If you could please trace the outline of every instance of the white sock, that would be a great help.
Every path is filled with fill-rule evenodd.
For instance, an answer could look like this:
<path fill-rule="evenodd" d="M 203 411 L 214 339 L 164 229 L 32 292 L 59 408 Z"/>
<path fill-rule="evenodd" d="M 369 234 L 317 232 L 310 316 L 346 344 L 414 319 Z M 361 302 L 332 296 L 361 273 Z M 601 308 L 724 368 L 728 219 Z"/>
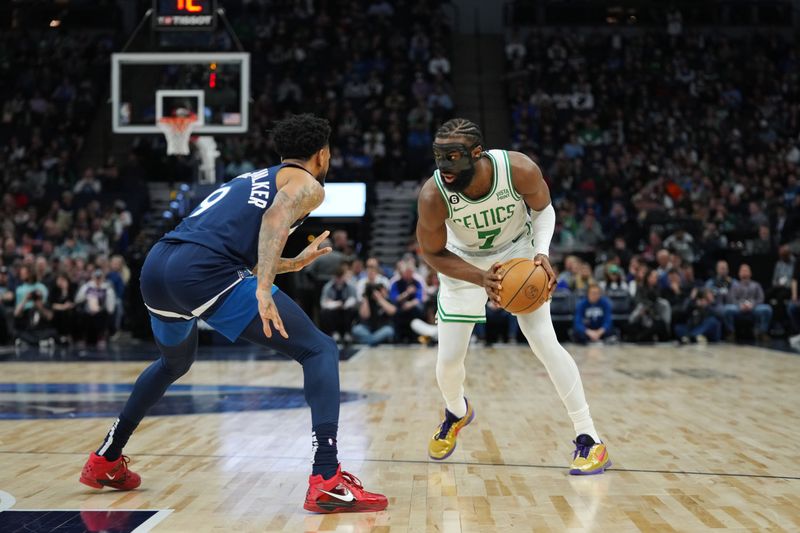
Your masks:
<path fill-rule="evenodd" d="M 550 305 L 549 301 L 532 313 L 518 316 L 519 326 L 526 337 L 533 351 L 545 367 L 573 423 L 576 435 L 587 434 L 597 442 L 601 441 L 594 426 L 585 397 L 580 374 L 573 358 L 559 343 L 555 333 L 550 315 Z"/>
<path fill-rule="evenodd" d="M 438 326 L 438 346 L 436 372 L 437 381 L 448 410 L 454 415 L 460 418 L 466 416 L 467 408 L 464 398 L 464 390 L 463 385 L 465 377 L 465 370 L 464 363 L 474 323 L 444 322 L 440 320 Z"/>
<path fill-rule="evenodd" d="M 590 413 L 588 405 L 586 407 L 576 412 L 570 412 L 569 415 L 573 422 L 576 435 L 586 434 L 592 437 L 593 440 L 597 443 L 601 442 L 594 426 Z"/>

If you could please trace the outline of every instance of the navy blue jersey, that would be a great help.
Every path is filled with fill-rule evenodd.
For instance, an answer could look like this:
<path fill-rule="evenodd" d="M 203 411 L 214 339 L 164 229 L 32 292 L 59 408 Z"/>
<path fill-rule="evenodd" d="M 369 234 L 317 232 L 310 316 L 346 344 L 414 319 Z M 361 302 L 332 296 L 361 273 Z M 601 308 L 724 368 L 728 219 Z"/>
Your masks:
<path fill-rule="evenodd" d="M 272 205 L 277 191 L 275 179 L 279 170 L 286 166 L 297 166 L 292 164 L 281 164 L 275 166 L 240 175 L 217 189 L 206 197 L 176 228 L 163 236 L 161 241 L 172 243 L 188 242 L 196 244 L 210 249 L 240 265 L 251 268 L 257 264 L 258 237 L 264 212 Z M 302 219 L 292 226 L 297 228 Z"/>

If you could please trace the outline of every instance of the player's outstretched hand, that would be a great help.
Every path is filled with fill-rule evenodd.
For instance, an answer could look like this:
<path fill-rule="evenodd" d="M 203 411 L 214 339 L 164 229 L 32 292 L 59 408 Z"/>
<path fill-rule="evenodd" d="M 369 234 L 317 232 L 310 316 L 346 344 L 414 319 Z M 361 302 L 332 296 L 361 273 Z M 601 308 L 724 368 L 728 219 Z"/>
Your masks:
<path fill-rule="evenodd" d="M 259 314 L 263 322 L 263 329 L 266 337 L 272 338 L 272 330 L 270 326 L 270 321 L 274 326 L 275 330 L 288 340 L 288 336 L 272 296 L 271 289 L 263 289 L 259 288 L 256 292 L 258 302 Z"/>
<path fill-rule="evenodd" d="M 502 273 L 500 271 L 501 263 L 495 263 L 491 268 L 483 272 L 483 277 L 482 284 L 485 289 L 490 300 L 499 304 L 501 300 L 499 292 L 501 288 Z"/>
<path fill-rule="evenodd" d="M 548 289 L 551 297 L 554 290 L 556 283 L 556 276 L 549 261 L 548 256 L 543 254 L 537 254 L 534 258 L 534 264 L 538 266 L 542 266 L 545 270 L 548 276 Z"/>
<path fill-rule="evenodd" d="M 294 259 L 296 263 L 294 271 L 298 271 L 310 264 L 318 258 L 331 252 L 332 248 L 331 247 L 319 248 L 322 242 L 330 235 L 330 231 L 326 230 L 318 236 L 299 254 Z"/>

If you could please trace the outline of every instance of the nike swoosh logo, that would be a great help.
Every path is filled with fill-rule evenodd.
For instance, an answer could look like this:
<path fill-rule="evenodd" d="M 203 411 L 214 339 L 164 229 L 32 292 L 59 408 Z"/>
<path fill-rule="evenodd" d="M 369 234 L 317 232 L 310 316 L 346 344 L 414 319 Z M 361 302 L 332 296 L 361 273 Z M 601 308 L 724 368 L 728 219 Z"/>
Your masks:
<path fill-rule="evenodd" d="M 110 473 L 106 473 L 106 477 L 107 476 L 109 480 L 113 480 L 115 479 L 115 475 L 111 475 Z"/>
<path fill-rule="evenodd" d="M 453 212 L 457 212 L 462 210 L 468 207 L 469 206 L 462 206 L 464 207 L 457 208 L 453 208 Z"/>
<path fill-rule="evenodd" d="M 347 489 L 345 489 L 345 494 L 340 494 L 334 493 L 319 489 L 321 492 L 345 502 L 353 502 L 354 498 L 353 494 Z"/>

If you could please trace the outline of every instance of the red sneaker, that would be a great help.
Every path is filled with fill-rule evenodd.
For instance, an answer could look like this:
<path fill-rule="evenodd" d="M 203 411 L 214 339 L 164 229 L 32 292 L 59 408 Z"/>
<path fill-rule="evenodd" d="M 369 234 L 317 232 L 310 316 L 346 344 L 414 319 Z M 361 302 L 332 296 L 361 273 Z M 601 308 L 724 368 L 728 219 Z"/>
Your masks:
<path fill-rule="evenodd" d="M 318 513 L 354 512 L 371 512 L 380 511 L 386 508 L 389 503 L 385 495 L 367 492 L 358 478 L 347 472 L 342 471 L 339 464 L 336 474 L 326 481 L 321 475 L 313 475 L 309 477 L 309 485 L 304 506 L 306 510 Z"/>
<path fill-rule="evenodd" d="M 123 455 L 114 461 L 109 461 L 105 458 L 93 452 L 83 467 L 79 481 L 84 484 L 94 488 L 100 489 L 105 486 L 119 490 L 131 490 L 137 488 L 141 483 L 141 479 L 139 475 L 129 470 L 128 467 L 129 458 Z"/>

